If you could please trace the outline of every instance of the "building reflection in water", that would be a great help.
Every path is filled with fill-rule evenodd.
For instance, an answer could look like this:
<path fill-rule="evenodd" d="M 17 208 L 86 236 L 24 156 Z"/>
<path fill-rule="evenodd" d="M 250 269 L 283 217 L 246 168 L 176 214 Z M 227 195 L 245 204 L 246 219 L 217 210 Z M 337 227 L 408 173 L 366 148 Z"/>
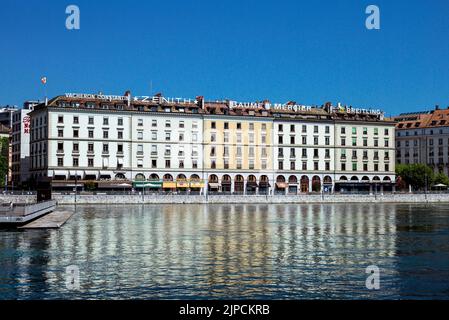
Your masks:
<path fill-rule="evenodd" d="M 375 298 L 394 297 L 398 295 L 397 223 L 397 206 L 379 204 L 304 205 L 156 205 L 152 206 L 78 207 L 76 215 L 61 230 L 35 234 L 15 233 L 20 242 L 3 244 L 3 248 L 11 246 L 23 254 L 13 263 L 17 265 L 17 273 L 7 274 L 17 286 L 12 292 L 24 298 L 34 295 L 27 286 L 28 281 L 42 280 L 39 291 L 43 297 L 64 298 L 262 298 Z M 375 264 L 381 268 L 384 290 L 373 292 L 365 289 L 365 267 Z M 80 266 L 81 288 L 80 292 L 71 292 L 65 288 L 65 268 L 70 265 Z M 26 254 L 31 246 L 35 254 Z"/>

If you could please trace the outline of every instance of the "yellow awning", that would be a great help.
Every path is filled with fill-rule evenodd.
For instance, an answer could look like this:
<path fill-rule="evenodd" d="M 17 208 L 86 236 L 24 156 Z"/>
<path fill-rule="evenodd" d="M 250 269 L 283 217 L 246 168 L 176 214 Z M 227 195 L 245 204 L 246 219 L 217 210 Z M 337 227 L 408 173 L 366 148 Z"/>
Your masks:
<path fill-rule="evenodd" d="M 177 187 L 180 188 L 187 188 L 189 187 L 189 183 L 186 181 L 178 181 L 177 183 Z"/>
<path fill-rule="evenodd" d="M 175 189 L 176 187 L 176 182 L 163 182 L 163 188 L 171 189 Z"/>
<path fill-rule="evenodd" d="M 191 188 L 203 188 L 205 187 L 205 183 L 201 182 L 191 182 L 190 185 Z"/>

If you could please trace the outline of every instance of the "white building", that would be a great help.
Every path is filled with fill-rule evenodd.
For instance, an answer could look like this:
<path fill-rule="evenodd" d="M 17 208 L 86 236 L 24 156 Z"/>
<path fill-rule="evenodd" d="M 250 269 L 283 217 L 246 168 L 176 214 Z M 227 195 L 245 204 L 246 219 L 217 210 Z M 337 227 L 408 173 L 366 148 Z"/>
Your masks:
<path fill-rule="evenodd" d="M 44 176 L 52 177 L 56 181 L 60 181 L 62 186 L 66 180 L 102 181 L 101 185 L 108 188 L 117 188 L 128 187 L 117 181 L 148 181 L 161 182 L 161 188 L 166 180 L 166 188 L 173 187 L 171 181 L 202 178 L 202 122 L 198 112 L 199 106 L 193 103 L 178 105 L 171 104 L 157 105 L 141 101 L 130 104 L 123 100 L 97 99 L 75 99 L 63 97 L 57 97 L 49 102 L 48 106 L 39 106 L 32 114 L 31 149 L 31 172 L 36 178 Z M 114 186 L 110 181 L 116 181 Z M 84 186 L 80 182 L 79 187 Z"/>
<path fill-rule="evenodd" d="M 35 105 L 40 103 L 37 101 L 26 101 L 23 106 L 23 108 L 17 110 L 12 113 L 12 123 L 10 135 L 11 151 L 11 180 L 12 184 L 17 186 L 28 181 L 30 168 L 30 118 L 28 114 L 32 111 Z"/>

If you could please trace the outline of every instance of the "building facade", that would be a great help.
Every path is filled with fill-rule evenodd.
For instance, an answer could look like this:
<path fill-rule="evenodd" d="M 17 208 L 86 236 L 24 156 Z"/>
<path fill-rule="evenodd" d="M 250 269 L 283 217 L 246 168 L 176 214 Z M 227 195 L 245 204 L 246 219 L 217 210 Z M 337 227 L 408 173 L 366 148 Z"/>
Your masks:
<path fill-rule="evenodd" d="M 394 118 L 396 122 L 396 158 L 398 164 L 408 164 L 421 163 L 432 167 L 435 173 L 443 173 L 449 176 L 449 109 L 441 109 L 437 106 L 434 110 L 414 113 L 402 114 Z"/>
<path fill-rule="evenodd" d="M 28 101 L 24 103 L 23 108 L 15 111 L 12 115 L 12 123 L 10 140 L 11 144 L 11 180 L 12 184 L 17 186 L 26 182 L 29 180 L 30 164 L 30 118 L 28 113 L 32 111 L 35 105 L 40 103 L 36 101 Z"/>
<path fill-rule="evenodd" d="M 194 100 L 165 98 L 160 95 L 153 97 L 132 97 L 129 93 L 125 96 L 81 95 L 69 94 L 57 97 L 44 104 L 39 104 L 31 114 L 31 173 L 33 178 L 52 177 L 54 187 L 67 188 L 86 188 L 89 183 L 95 182 L 97 188 L 114 189 L 145 188 L 157 191 L 213 193 L 218 192 L 252 194 L 293 194 L 313 192 L 382 191 L 393 190 L 395 181 L 394 122 L 384 120 L 381 113 L 338 106 L 333 108 L 329 103 L 320 107 L 298 106 L 293 101 L 283 105 L 272 104 L 268 101 L 253 103 L 237 103 L 230 100 L 207 102 L 201 96 Z"/>

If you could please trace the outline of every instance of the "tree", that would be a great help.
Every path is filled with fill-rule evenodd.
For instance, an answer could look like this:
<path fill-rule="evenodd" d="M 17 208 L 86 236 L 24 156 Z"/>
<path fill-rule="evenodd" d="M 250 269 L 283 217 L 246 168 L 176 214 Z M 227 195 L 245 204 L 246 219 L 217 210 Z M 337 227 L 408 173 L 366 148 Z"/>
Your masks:
<path fill-rule="evenodd" d="M 396 166 L 396 174 L 401 177 L 401 180 L 405 182 L 407 185 L 411 185 L 414 189 L 423 189 L 427 187 L 431 186 L 434 180 L 434 173 L 432 169 L 428 166 L 424 164 L 401 164 Z"/>
<path fill-rule="evenodd" d="M 449 179 L 444 173 L 440 173 L 435 175 L 433 181 L 433 185 L 442 184 L 449 186 Z"/>

